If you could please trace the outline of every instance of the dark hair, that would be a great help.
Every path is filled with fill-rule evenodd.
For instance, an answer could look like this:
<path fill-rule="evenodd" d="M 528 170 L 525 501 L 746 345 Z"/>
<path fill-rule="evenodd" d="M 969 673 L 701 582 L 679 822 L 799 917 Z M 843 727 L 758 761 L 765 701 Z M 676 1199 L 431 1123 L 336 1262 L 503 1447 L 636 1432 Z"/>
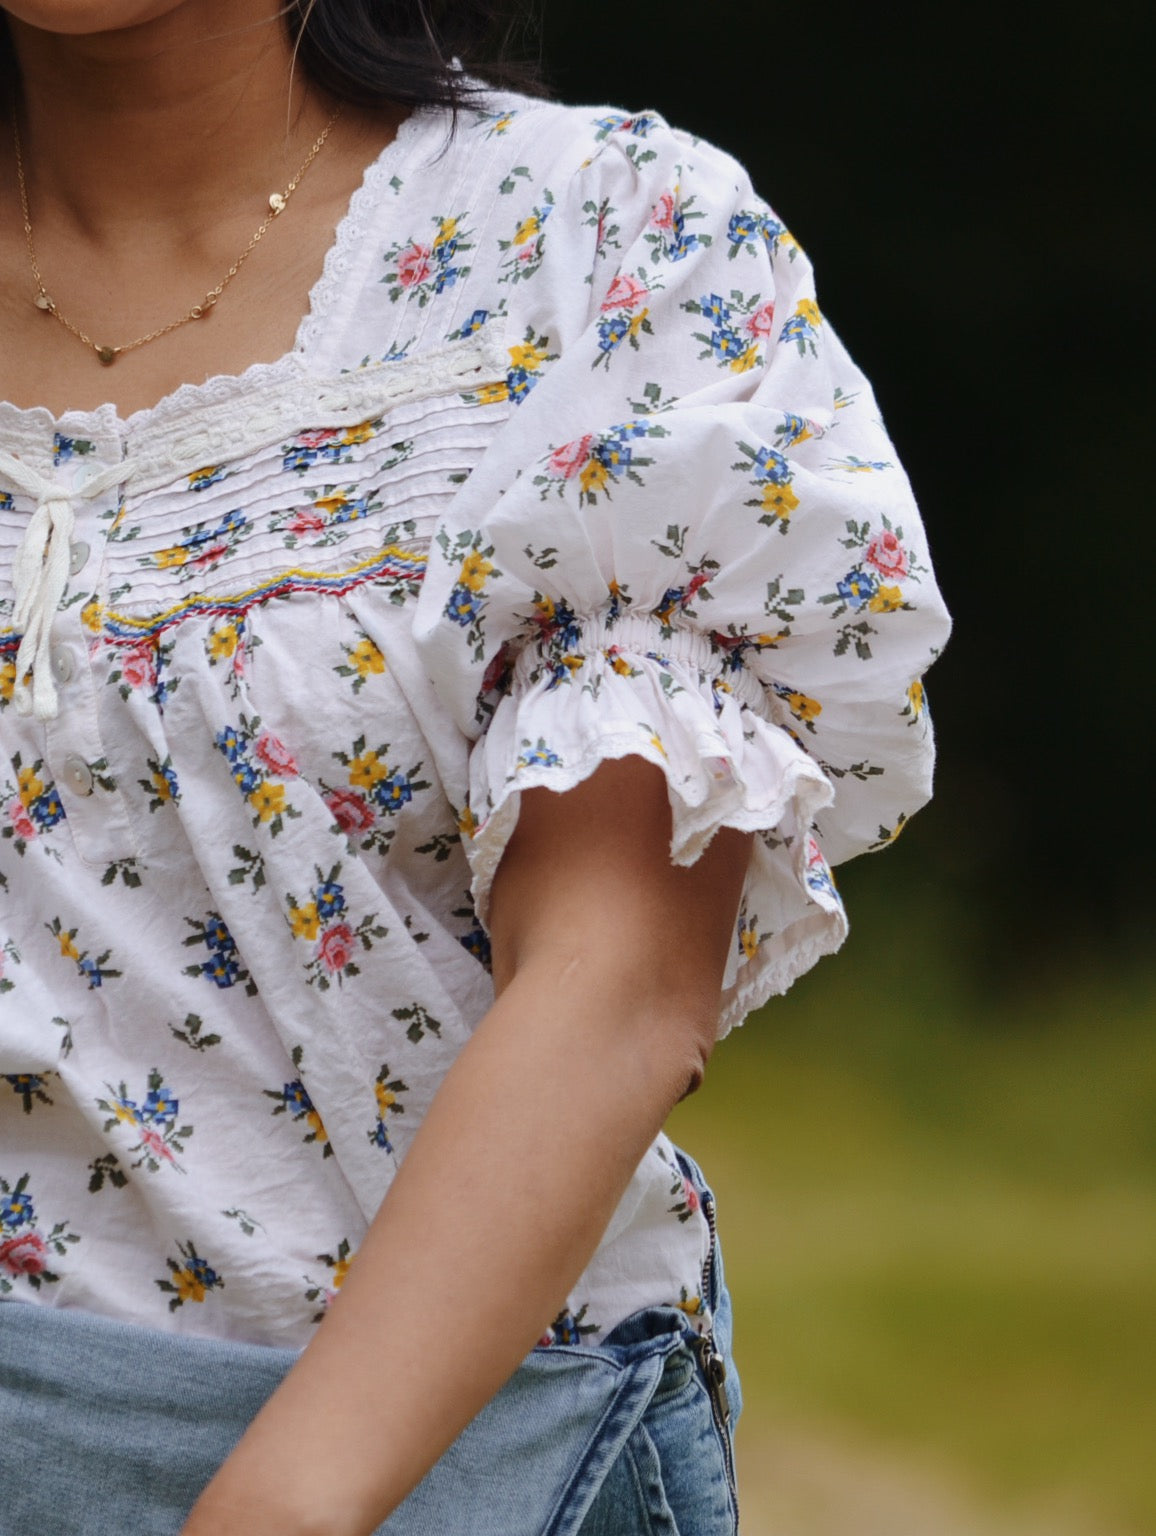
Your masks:
<path fill-rule="evenodd" d="M 310 78 L 340 100 L 359 105 L 378 105 L 386 101 L 405 107 L 440 106 L 455 109 L 467 105 L 478 92 L 477 77 L 534 94 L 542 93 L 540 65 L 517 55 L 533 32 L 533 0 L 287 0 L 284 13 L 291 38 L 298 44 L 298 61 Z M 15 79 L 15 61 L 5 18 L 0 11 L 0 109 L 8 102 Z"/>

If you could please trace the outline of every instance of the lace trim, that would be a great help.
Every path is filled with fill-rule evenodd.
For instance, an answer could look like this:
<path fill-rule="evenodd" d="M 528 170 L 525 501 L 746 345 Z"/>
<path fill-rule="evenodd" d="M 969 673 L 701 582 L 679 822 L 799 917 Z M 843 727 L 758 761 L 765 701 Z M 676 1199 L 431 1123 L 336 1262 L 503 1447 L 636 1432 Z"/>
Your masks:
<path fill-rule="evenodd" d="M 238 460 L 306 427 L 342 427 L 381 415 L 391 406 L 457 392 L 467 385 L 505 378 L 507 360 L 502 337 L 490 323 L 480 334 L 420 355 L 330 377 L 311 377 L 296 353 L 289 356 L 292 366 L 258 364 L 273 375 L 255 382 L 239 399 L 232 379 L 220 399 L 209 399 L 186 413 L 178 424 L 163 419 L 169 412 L 154 415 L 139 442 L 131 440 L 123 465 L 123 480 L 136 496 L 157 489 L 208 465 Z M 27 442 L 19 431 L 13 433 L 19 458 L 28 462 L 43 456 L 46 446 L 41 431 L 32 431 Z"/>

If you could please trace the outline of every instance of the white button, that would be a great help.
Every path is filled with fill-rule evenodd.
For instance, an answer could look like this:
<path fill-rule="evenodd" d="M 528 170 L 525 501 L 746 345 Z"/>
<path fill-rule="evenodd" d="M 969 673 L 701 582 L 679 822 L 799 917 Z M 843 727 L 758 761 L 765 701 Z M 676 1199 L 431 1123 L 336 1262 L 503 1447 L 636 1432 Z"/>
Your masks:
<path fill-rule="evenodd" d="M 77 755 L 71 755 L 64 761 L 62 778 L 68 787 L 77 795 L 88 796 L 93 793 L 94 783 L 92 771 L 85 760 Z"/>
<path fill-rule="evenodd" d="M 51 652 L 51 668 L 57 682 L 63 685 L 68 683 L 72 679 L 74 671 L 74 660 L 72 650 L 64 645 L 59 645 Z"/>
<path fill-rule="evenodd" d="M 75 575 L 83 568 L 89 558 L 90 548 L 88 544 L 83 541 L 76 541 L 71 545 L 69 566 L 70 574 Z"/>

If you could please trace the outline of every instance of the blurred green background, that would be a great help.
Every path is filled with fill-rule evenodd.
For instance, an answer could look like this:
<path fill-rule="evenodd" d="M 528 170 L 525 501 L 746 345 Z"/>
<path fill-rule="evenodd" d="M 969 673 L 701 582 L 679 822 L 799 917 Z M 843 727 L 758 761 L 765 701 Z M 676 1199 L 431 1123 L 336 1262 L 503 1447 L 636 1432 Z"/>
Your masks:
<path fill-rule="evenodd" d="M 929 682 L 941 748 L 937 798 L 885 858 L 860 861 L 841 874 L 854 929 L 849 945 L 719 1049 L 702 1093 L 678 1112 L 673 1130 L 700 1156 L 718 1189 L 748 1402 L 739 1455 L 751 1536 L 1114 1536 L 1156 1532 L 1156 963 L 1151 942 L 1155 827 L 1145 721 L 1150 711 L 1152 252 L 1142 211 L 1151 201 L 1153 8 L 1139 4 L 951 7 L 686 0 L 545 0 L 542 47 L 552 87 L 564 99 L 652 109 L 735 152 L 815 261 L 822 305 L 868 373 L 916 488 L 957 632 Z"/>

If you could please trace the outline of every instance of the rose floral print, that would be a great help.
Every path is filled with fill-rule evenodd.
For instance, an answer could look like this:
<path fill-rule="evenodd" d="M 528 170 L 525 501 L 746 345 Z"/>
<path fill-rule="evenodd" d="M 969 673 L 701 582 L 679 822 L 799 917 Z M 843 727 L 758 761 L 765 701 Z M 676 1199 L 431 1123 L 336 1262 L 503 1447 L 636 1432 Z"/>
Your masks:
<path fill-rule="evenodd" d="M 841 942 L 847 924 L 831 865 L 895 840 L 928 794 L 932 736 L 922 676 L 948 634 L 919 516 L 870 392 L 820 307 L 808 258 L 731 159 L 647 113 L 584 111 L 496 95 L 477 111 L 417 113 L 366 174 L 291 353 L 246 375 L 187 388 L 125 423 L 110 409 L 52 418 L 0 404 L 0 449 L 51 482 L 73 509 L 71 572 L 52 630 L 57 713 L 47 722 L 18 713 L 13 559 L 36 502 L 0 471 L 0 1299 L 80 1308 L 181 1331 L 302 1348 L 344 1282 L 366 1229 L 448 1069 L 491 998 L 489 888 L 527 788 L 575 786 L 605 759 L 637 754 L 664 773 L 672 810 L 672 859 L 689 864 L 725 825 L 756 834 L 718 1008 L 721 1034 Z M 542 1334 L 543 1348 L 595 1342 L 638 1306 L 668 1304 L 709 1328 L 701 1287 L 709 1225 L 664 1136 L 643 1157 L 610 1235 Z M 88 499 L 91 476 L 117 465 L 124 482 Z"/>

